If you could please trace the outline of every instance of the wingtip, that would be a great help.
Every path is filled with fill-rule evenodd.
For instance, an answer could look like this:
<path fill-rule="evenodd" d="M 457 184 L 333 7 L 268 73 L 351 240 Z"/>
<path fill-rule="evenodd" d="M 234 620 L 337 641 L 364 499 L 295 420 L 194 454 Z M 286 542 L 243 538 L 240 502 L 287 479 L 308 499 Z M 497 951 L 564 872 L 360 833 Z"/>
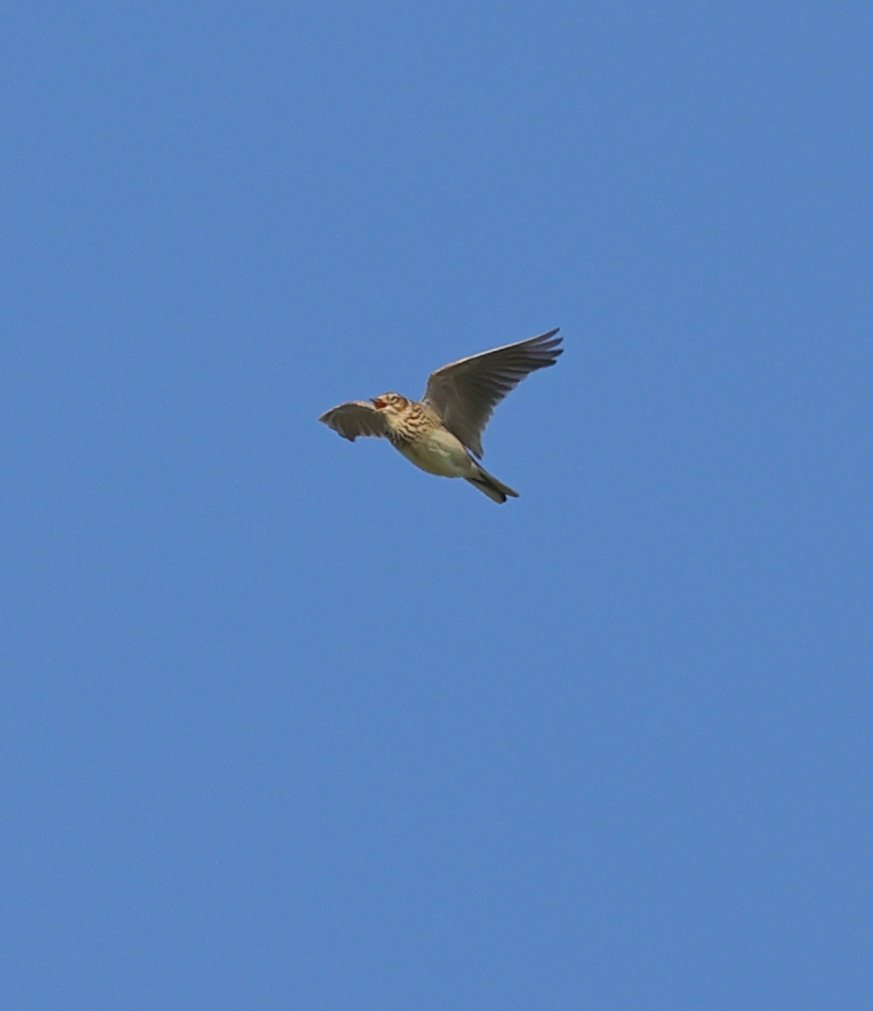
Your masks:
<path fill-rule="evenodd" d="M 561 345 L 563 341 L 563 336 L 554 336 L 559 333 L 559 327 L 530 339 L 527 343 L 534 346 L 538 351 L 545 352 L 551 356 L 551 360 L 543 363 L 545 367 L 554 365 L 558 357 L 563 353 L 564 349 Z"/>
<path fill-rule="evenodd" d="M 563 340 L 563 336 L 554 336 L 559 334 L 560 328 L 556 328 L 529 339 L 528 343 L 551 347 L 555 347 L 561 344 Z"/>

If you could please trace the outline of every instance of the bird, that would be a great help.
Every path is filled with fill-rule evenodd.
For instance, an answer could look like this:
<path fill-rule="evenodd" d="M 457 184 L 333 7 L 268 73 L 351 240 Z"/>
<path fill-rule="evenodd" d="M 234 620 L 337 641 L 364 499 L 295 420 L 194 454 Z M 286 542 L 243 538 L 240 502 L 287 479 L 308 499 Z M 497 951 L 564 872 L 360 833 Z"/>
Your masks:
<path fill-rule="evenodd" d="M 518 498 L 518 493 L 485 470 L 480 463 L 484 453 L 481 441 L 482 434 L 497 404 L 531 372 L 554 365 L 563 350 L 557 328 L 540 335 L 464 358 L 439 368 L 429 376 L 425 391 L 419 402 L 393 392 L 382 393 L 368 401 L 360 400 L 343 403 L 322 414 L 318 420 L 352 442 L 359 436 L 384 437 L 414 465 L 433 475 L 463 479 L 494 501 L 502 505 L 509 497 Z"/>

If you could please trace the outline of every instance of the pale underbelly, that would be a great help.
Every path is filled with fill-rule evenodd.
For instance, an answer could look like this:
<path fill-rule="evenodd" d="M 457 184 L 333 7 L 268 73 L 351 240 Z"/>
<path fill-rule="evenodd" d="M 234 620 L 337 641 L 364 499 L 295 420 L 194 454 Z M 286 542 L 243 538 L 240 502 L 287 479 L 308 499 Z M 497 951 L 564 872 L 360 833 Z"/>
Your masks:
<path fill-rule="evenodd" d="M 400 451 L 408 460 L 421 469 L 434 475 L 449 477 L 469 477 L 475 475 L 476 469 L 462 444 L 451 433 L 437 432 L 414 444 L 408 444 L 398 447 Z"/>

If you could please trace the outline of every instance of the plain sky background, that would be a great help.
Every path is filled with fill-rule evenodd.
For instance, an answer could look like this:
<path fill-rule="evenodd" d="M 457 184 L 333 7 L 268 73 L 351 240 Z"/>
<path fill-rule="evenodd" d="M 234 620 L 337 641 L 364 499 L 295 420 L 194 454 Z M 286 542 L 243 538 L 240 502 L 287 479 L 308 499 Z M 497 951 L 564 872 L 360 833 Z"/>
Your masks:
<path fill-rule="evenodd" d="M 11 1011 L 93 1009 L 866 1009 L 873 1006 L 873 777 L 871 773 L 871 310 L 873 306 L 873 16 L 867 3 L 70 3 L 7 4 L 2 17 L 2 605 L 2 876 L 0 1006 Z M 532 376 L 499 408 L 486 434 L 486 465 L 522 495 L 499 507 L 464 484 L 425 476 L 381 441 L 344 442 L 315 419 L 334 403 L 394 389 L 416 397 L 435 366 L 560 325 L 567 350 L 555 368 Z"/>

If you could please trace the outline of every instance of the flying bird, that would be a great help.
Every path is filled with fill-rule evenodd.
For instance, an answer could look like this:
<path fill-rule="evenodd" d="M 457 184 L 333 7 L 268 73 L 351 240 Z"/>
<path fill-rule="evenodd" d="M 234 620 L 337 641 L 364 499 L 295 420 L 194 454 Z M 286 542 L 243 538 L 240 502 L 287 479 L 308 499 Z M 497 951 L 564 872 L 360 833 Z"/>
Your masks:
<path fill-rule="evenodd" d="M 481 436 L 497 404 L 530 372 L 554 365 L 562 351 L 556 329 L 530 339 L 484 352 L 441 367 L 431 374 L 421 401 L 414 401 L 391 391 L 366 401 L 347 401 L 325 413 L 318 419 L 352 442 L 359 436 L 385 437 L 412 463 L 430 474 L 453 478 L 463 478 L 498 504 L 519 494 L 484 470 L 479 461 L 484 455 Z"/>

